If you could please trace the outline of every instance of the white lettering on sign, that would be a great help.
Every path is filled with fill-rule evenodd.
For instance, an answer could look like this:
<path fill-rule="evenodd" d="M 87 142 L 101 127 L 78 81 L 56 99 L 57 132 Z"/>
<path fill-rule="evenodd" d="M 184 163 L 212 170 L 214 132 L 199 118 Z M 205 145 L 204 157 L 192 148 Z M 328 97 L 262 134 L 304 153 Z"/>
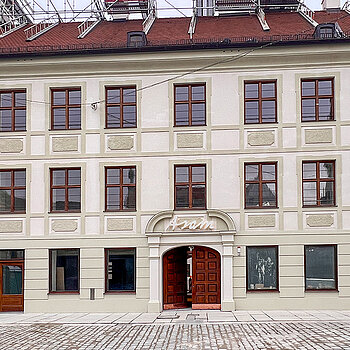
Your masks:
<path fill-rule="evenodd" d="M 178 217 L 174 216 L 172 220 L 170 221 L 168 227 L 167 225 L 166 231 L 171 230 L 173 231 L 177 229 L 184 230 L 188 229 L 191 230 L 198 230 L 196 229 L 205 230 L 212 230 L 214 229 L 214 225 L 213 221 L 208 221 L 203 218 L 192 220 L 187 220 L 179 221 Z"/>

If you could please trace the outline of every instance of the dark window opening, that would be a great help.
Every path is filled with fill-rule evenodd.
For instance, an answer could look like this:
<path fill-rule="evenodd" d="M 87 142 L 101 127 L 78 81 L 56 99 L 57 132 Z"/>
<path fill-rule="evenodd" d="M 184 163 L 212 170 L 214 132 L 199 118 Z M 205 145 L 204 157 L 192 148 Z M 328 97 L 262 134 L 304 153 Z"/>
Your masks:
<path fill-rule="evenodd" d="M 146 35 L 144 32 L 140 31 L 137 31 L 133 32 L 128 32 L 127 35 L 127 46 L 130 47 L 142 47 L 146 45 L 147 45 L 147 40 Z"/>
<path fill-rule="evenodd" d="M 0 91 L 0 132 L 22 131 L 26 130 L 26 90 L 12 90 L 10 91 Z"/>
<path fill-rule="evenodd" d="M 344 37 L 344 34 L 338 23 L 323 23 L 318 25 L 315 29 L 314 34 L 314 38 L 319 39 L 327 39 L 340 38 Z"/>

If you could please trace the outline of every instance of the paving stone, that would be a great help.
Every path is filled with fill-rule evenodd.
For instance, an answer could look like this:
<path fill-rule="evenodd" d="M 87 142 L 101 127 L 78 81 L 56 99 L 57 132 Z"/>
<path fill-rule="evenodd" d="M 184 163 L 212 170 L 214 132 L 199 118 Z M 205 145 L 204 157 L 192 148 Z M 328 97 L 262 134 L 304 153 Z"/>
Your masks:
<path fill-rule="evenodd" d="M 133 320 L 132 319 L 131 323 L 140 323 L 144 324 L 153 323 L 157 318 L 160 314 L 161 313 L 143 313 L 137 317 Z"/>
<path fill-rule="evenodd" d="M 244 311 L 234 311 L 233 314 L 237 320 L 238 321 L 255 321 L 253 317 L 248 313 L 250 312 Z"/>
<path fill-rule="evenodd" d="M 119 318 L 114 322 L 118 323 L 130 323 L 132 321 L 142 313 L 126 313 L 126 314 Z"/>

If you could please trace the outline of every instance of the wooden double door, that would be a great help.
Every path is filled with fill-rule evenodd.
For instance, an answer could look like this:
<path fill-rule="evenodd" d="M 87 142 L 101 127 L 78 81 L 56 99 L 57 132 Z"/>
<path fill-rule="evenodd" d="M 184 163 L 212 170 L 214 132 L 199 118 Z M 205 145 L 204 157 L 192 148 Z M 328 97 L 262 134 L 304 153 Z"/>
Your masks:
<path fill-rule="evenodd" d="M 0 312 L 15 311 L 24 311 L 24 296 L 23 291 L 24 273 L 23 269 L 24 265 L 23 261 L 0 261 Z"/>
<path fill-rule="evenodd" d="M 190 306 L 188 303 L 188 283 L 191 286 L 192 302 L 192 309 L 220 309 L 221 305 L 221 290 L 220 285 L 221 275 L 220 254 L 216 251 L 210 248 L 199 246 L 195 246 L 192 252 L 191 276 L 189 276 L 188 255 L 189 247 L 181 247 L 173 249 L 165 254 L 163 258 L 163 299 L 164 309 L 184 308 Z"/>

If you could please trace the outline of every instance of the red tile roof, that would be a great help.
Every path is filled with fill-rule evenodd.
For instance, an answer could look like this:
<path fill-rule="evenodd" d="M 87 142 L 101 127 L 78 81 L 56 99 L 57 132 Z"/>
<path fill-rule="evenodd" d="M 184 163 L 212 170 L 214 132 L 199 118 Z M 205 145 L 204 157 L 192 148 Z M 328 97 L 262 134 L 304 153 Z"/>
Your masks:
<path fill-rule="evenodd" d="M 280 35 L 284 41 L 293 40 L 300 40 L 305 37 L 291 37 L 298 35 L 305 36 L 311 40 L 315 28 L 297 12 L 273 12 L 265 14 L 270 31 L 263 31 L 256 15 L 220 17 L 199 17 L 193 37 L 193 41 L 190 41 L 188 31 L 191 18 L 160 18 L 155 21 L 147 37 L 149 47 L 160 46 L 167 46 L 208 42 L 217 43 L 228 37 L 232 42 L 247 42 L 247 37 L 251 41 L 266 41 L 277 40 Z M 127 21 L 104 21 L 99 24 L 84 38 L 78 39 L 78 23 L 61 23 L 47 32 L 32 41 L 26 41 L 24 29 L 20 29 L 0 39 L 0 54 L 6 54 L 20 52 L 58 52 L 63 51 L 67 52 L 85 50 L 127 48 L 127 33 L 131 31 L 142 31 L 142 20 L 129 20 Z M 350 15 L 343 11 L 332 12 L 318 11 L 315 14 L 315 20 L 319 23 L 337 22 L 344 32 L 350 33 Z"/>

